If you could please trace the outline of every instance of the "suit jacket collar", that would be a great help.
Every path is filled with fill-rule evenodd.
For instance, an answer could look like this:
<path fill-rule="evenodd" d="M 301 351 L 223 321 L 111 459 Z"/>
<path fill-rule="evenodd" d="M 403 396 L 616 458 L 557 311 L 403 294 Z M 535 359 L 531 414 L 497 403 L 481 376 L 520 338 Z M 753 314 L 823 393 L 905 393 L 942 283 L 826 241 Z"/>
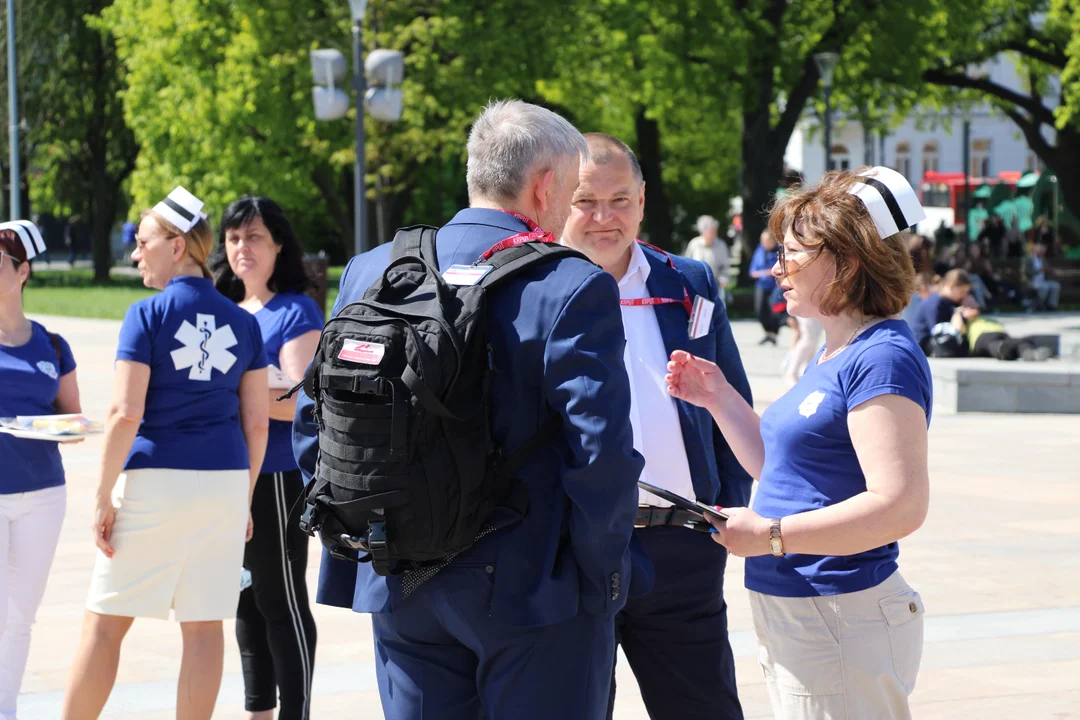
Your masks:
<path fill-rule="evenodd" d="M 464 208 L 457 213 L 447 225 L 481 225 L 500 228 L 515 233 L 529 230 L 527 226 L 520 220 L 507 212 L 488 208 Z"/>

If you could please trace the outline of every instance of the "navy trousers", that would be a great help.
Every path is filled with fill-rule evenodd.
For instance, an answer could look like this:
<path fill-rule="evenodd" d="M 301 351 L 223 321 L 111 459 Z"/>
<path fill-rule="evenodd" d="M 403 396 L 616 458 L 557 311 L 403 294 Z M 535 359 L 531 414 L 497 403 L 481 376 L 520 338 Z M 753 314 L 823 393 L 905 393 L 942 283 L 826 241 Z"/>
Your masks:
<path fill-rule="evenodd" d="M 636 678 L 650 717 L 654 720 L 697 718 L 742 720 L 743 716 L 737 693 L 733 654 L 728 640 L 727 607 L 723 594 L 723 582 L 727 551 L 708 534 L 679 527 L 655 527 L 635 530 L 653 565 L 656 580 L 652 590 L 644 596 L 631 596 L 616 618 L 616 637 Z M 615 694 L 615 675 L 612 671 L 608 718 L 612 717 Z"/>
<path fill-rule="evenodd" d="M 476 720 L 480 718 L 526 720 L 601 720 L 607 711 L 614 657 L 614 624 L 612 616 L 581 615 L 555 626 L 517 628 L 490 618 L 489 609 L 496 566 L 454 563 L 426 583 L 391 613 L 373 614 L 377 678 L 386 720 Z"/>

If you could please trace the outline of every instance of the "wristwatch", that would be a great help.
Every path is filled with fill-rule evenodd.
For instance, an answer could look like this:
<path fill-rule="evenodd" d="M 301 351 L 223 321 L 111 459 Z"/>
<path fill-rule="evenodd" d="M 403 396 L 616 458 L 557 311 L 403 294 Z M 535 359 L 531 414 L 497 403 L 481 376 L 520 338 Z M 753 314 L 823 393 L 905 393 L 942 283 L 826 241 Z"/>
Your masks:
<path fill-rule="evenodd" d="M 771 519 L 770 536 L 770 545 L 773 556 L 781 557 L 785 555 L 781 532 L 781 519 Z"/>

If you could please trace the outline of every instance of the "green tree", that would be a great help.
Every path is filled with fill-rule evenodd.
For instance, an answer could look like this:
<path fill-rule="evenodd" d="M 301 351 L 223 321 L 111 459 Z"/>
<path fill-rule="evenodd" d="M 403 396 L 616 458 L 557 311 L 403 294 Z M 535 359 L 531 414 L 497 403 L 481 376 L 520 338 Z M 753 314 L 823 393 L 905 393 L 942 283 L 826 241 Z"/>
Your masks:
<path fill-rule="evenodd" d="M 124 206 L 123 185 L 133 168 L 137 151 L 132 134 L 125 125 L 118 93 L 124 78 L 113 41 L 88 25 L 87 16 L 101 11 L 108 3 L 104 0 L 24 0 L 17 16 L 21 110 L 28 130 L 21 140 L 26 158 L 22 164 L 31 177 L 29 198 L 36 211 L 64 215 L 75 214 L 87 223 L 91 235 L 95 280 L 106 281 L 112 262 L 110 240 L 113 227 Z M 7 136 L 3 140 L 3 157 L 7 156 Z M 6 94 L 6 74 L 2 84 Z"/>
<path fill-rule="evenodd" d="M 1073 0 L 952 0 L 945 18 L 946 39 L 939 52 L 924 63 L 922 77 L 928 83 L 945 91 L 937 97 L 944 103 L 962 98 L 986 101 L 1013 121 L 1022 133 L 1029 146 L 1057 177 L 1062 201 L 1075 214 L 1080 214 L 1080 167 L 1074 160 L 1080 156 L 1080 4 Z M 1015 87 L 984 72 L 983 65 L 999 56 L 1015 64 L 1024 81 L 1022 87 Z"/>
<path fill-rule="evenodd" d="M 545 97 L 561 107 L 569 108 L 583 131 L 598 130 L 618 136 L 636 149 L 646 183 L 645 232 L 650 242 L 669 249 L 681 249 L 697 214 L 723 214 L 734 187 L 739 165 L 737 99 L 730 93 L 716 93 L 716 74 L 733 61 L 732 48 L 723 42 L 720 30 L 732 19 L 728 4 L 695 0 L 663 5 L 642 0 L 602 0 L 596 4 L 579 8 L 572 35 L 562 46 L 557 76 L 543 85 Z"/>
<path fill-rule="evenodd" d="M 869 0 L 733 0 L 739 22 L 731 28 L 730 39 L 744 49 L 744 61 L 730 68 L 722 83 L 735 83 L 741 89 L 744 225 L 744 252 L 751 252 L 766 224 L 768 210 L 783 177 L 785 151 L 793 132 L 808 105 L 819 98 L 820 78 L 813 56 L 820 52 L 838 52 L 841 57 L 835 75 L 834 105 L 841 111 L 882 124 L 908 110 L 916 98 L 907 88 L 919 84 L 919 64 L 896 61 L 900 52 L 906 58 L 932 53 L 943 31 L 937 0 L 907 0 L 900 2 Z"/>

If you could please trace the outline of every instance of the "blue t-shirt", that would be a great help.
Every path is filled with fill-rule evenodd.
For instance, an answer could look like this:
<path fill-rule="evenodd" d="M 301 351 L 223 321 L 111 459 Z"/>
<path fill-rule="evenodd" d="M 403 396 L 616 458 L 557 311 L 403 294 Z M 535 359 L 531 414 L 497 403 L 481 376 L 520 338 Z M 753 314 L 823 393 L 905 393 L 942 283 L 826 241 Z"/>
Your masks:
<path fill-rule="evenodd" d="M 932 407 L 932 378 L 928 363 L 904 320 L 888 320 L 871 327 L 834 358 L 822 364 L 810 363 L 798 383 L 764 412 L 760 427 L 766 455 L 753 509 L 764 518 L 780 518 L 833 505 L 866 491 L 866 481 L 848 431 L 848 413 L 859 405 L 878 396 L 892 394 L 909 398 L 923 408 L 929 424 Z M 748 558 L 745 564 L 745 584 L 748 589 L 773 596 L 800 597 L 849 593 L 871 588 L 888 578 L 897 568 L 898 546 L 897 542 L 855 555 L 838 557 L 791 554 L 779 558 L 771 555 Z"/>
<path fill-rule="evenodd" d="M 759 244 L 752 255 L 749 270 L 751 273 L 764 270 L 770 272 L 777 260 L 777 251 L 766 251 L 764 247 Z M 754 279 L 756 288 L 771 289 L 778 285 L 775 278 L 771 273 Z"/>
<path fill-rule="evenodd" d="M 287 293 L 276 295 L 260 310 L 254 314 L 260 328 L 268 362 L 280 369 L 280 352 L 283 345 L 313 330 L 320 331 L 324 323 L 323 312 L 311 297 L 300 294 Z M 292 451 L 292 422 L 271 420 L 266 454 L 261 473 L 285 472 L 298 469 Z"/>
<path fill-rule="evenodd" d="M 912 333 L 917 343 L 921 346 L 931 335 L 933 327 L 939 323 L 950 322 L 957 305 L 949 299 L 942 296 L 937 293 L 933 293 L 920 303 L 914 314 L 911 324 Z"/>
<path fill-rule="evenodd" d="M 11 418 L 18 416 L 56 414 L 54 403 L 59 389 L 59 378 L 75 371 L 76 365 L 69 344 L 57 335 L 59 357 L 48 332 L 39 324 L 32 322 L 32 333 L 30 341 L 18 347 L 0 346 L 0 417 Z M 65 477 L 57 442 L 22 439 L 0 432 L 0 494 L 23 493 L 63 485 Z"/>
<path fill-rule="evenodd" d="M 255 318 L 219 293 L 208 278 L 180 277 L 172 279 L 163 292 L 130 306 L 121 327 L 116 359 L 148 364 L 150 375 L 143 419 L 124 470 L 155 468 L 190 470 L 232 470 L 249 468 L 248 453 L 239 418 L 239 385 L 244 372 L 267 367 L 261 334 Z"/>

